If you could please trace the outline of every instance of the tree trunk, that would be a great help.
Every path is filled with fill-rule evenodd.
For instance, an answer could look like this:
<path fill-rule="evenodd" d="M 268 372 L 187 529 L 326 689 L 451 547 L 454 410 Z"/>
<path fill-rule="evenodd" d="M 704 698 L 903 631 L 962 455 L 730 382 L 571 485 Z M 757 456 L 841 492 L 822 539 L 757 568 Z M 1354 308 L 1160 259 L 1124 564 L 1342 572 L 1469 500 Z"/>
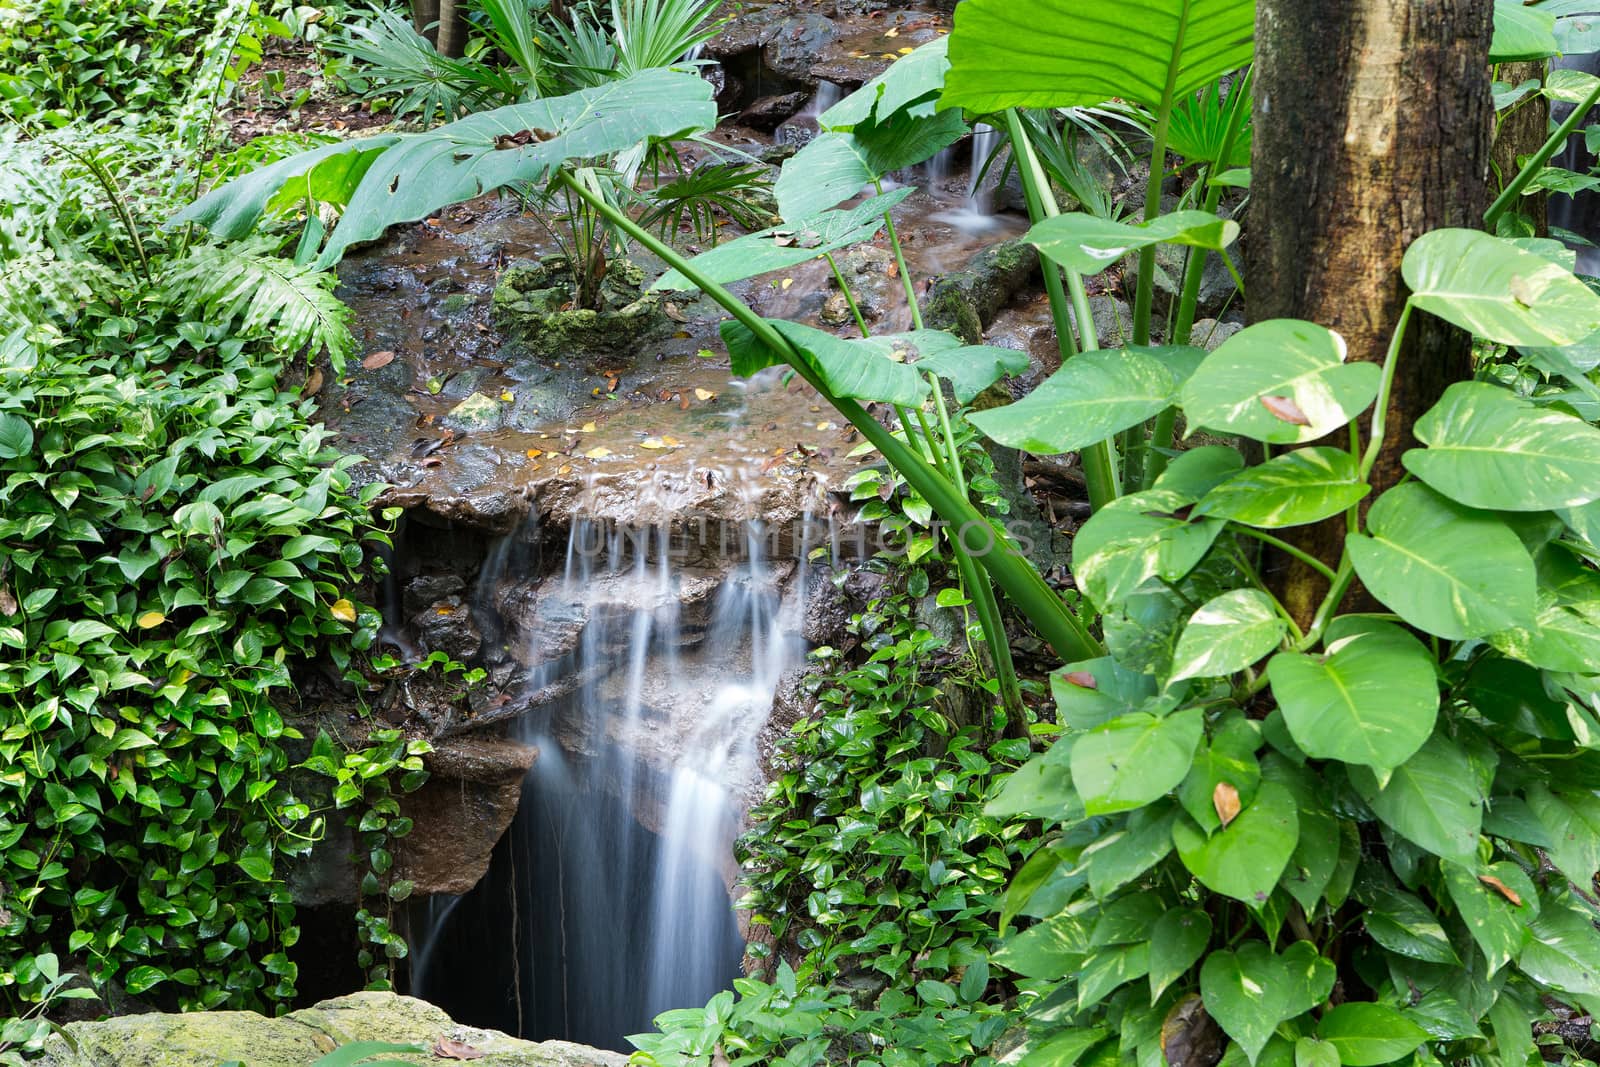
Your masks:
<path fill-rule="evenodd" d="M 460 0 L 412 0 L 412 14 L 414 27 L 429 40 L 440 54 L 449 57 L 460 57 L 464 50 L 467 38 L 466 4 Z"/>
<path fill-rule="evenodd" d="M 1496 191 L 1502 189 L 1520 170 L 1518 158 L 1534 154 L 1544 142 L 1549 134 L 1550 109 L 1548 100 L 1536 90 L 1515 107 L 1500 124 L 1494 138 L 1492 154 L 1493 168 L 1493 184 Z M 1540 192 L 1522 198 L 1515 209 L 1533 221 L 1537 236 L 1548 236 L 1547 212 L 1548 193 Z M 1545 79 L 1545 64 L 1541 61 L 1502 64 L 1499 73 L 1500 80 L 1515 86 L 1531 79 L 1543 83 Z"/>
<path fill-rule="evenodd" d="M 1304 318 L 1335 330 L 1346 339 L 1350 359 L 1382 362 L 1406 296 L 1399 268 L 1406 246 L 1428 230 L 1448 226 L 1478 227 L 1486 204 L 1493 111 L 1487 57 L 1493 0 L 1261 0 L 1258 7 L 1252 185 L 1247 257 L 1251 319 Z M 1374 497 L 1402 477 L 1398 454 L 1411 437 L 1411 426 L 1450 383 L 1470 374 L 1470 339 L 1421 314 L 1413 317 L 1390 401 L 1386 451 L 1373 473 Z M 1307 621 L 1327 589 L 1317 574 L 1284 558 L 1269 561 L 1270 583 L 1296 618 Z M 1299 546 L 1332 565 L 1341 555 L 1344 523 L 1334 520 L 1288 531 Z M 1325 443 L 1347 445 L 1343 431 Z"/>

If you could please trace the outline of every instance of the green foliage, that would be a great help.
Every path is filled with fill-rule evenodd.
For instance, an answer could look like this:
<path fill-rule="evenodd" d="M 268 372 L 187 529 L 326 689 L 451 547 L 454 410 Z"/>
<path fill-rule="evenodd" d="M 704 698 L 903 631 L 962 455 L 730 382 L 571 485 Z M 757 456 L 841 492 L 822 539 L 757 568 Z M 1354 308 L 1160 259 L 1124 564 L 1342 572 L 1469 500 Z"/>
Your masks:
<path fill-rule="evenodd" d="M 76 977 L 72 972 L 61 973 L 58 958 L 52 953 L 42 953 L 35 958 L 35 966 L 44 983 L 37 996 L 37 1002 L 24 1012 L 8 1019 L 0 1027 L 0 1064 L 21 1065 L 27 1055 L 37 1053 L 48 1038 L 60 1030 L 47 1017 L 48 1010 L 65 999 L 93 999 L 96 995 L 92 989 L 71 984 Z"/>
<path fill-rule="evenodd" d="M 40 0 L 25 5 L 0 7 L 0 115 L 37 125 L 60 126 L 79 118 L 95 119 L 116 118 L 135 120 L 147 112 L 167 110 L 181 96 L 200 63 L 200 45 L 222 5 L 218 0 L 157 0 L 146 5 L 111 0 Z"/>
<path fill-rule="evenodd" d="M 992 1063 L 992 1044 L 1016 1019 L 1001 1003 L 987 1001 L 991 972 L 986 953 L 995 940 L 992 919 L 1008 876 L 1037 846 L 1022 826 L 982 812 L 983 799 L 993 783 L 1029 751 L 1027 740 L 986 740 L 997 723 L 957 724 L 945 694 L 974 696 L 986 720 L 993 699 L 958 672 L 933 673 L 928 665 L 947 658 L 940 640 L 916 619 L 913 597 L 897 593 L 873 602 L 848 625 L 866 654 L 853 662 L 831 648 L 817 650 L 820 671 L 808 681 L 819 711 L 795 726 L 774 757 L 781 768 L 740 847 L 755 923 L 771 933 L 751 950 L 777 962 L 766 980 L 742 979 L 704 1008 L 666 1013 L 657 1020 L 660 1034 L 634 1036 L 637 1063 L 704 1066 L 719 1048 L 729 1064 L 814 1063 L 840 1056 L 861 1064 Z M 900 570 L 913 581 L 922 569 Z"/>

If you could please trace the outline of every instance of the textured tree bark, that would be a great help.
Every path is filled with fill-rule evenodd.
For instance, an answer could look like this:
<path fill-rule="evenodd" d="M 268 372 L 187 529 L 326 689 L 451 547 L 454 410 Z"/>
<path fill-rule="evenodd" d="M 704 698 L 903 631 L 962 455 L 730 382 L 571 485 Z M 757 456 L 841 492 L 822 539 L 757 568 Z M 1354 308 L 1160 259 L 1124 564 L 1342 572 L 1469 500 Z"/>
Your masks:
<path fill-rule="evenodd" d="M 1519 172 L 1518 157 L 1534 154 L 1543 143 L 1549 134 L 1550 107 L 1547 99 L 1535 91 L 1517 105 L 1499 125 L 1494 137 L 1492 153 L 1492 186 L 1496 193 Z M 1545 77 L 1545 64 L 1541 61 L 1502 64 L 1498 73 L 1499 80 L 1515 86 L 1531 79 L 1543 84 Z M 1547 211 L 1548 193 L 1540 192 L 1522 198 L 1517 210 L 1532 219 L 1538 236 L 1548 235 Z"/>
<path fill-rule="evenodd" d="M 412 0 L 411 4 L 413 25 L 417 31 L 425 36 L 431 42 L 437 44 L 437 24 L 439 17 L 439 0 Z"/>
<path fill-rule="evenodd" d="M 1487 58 L 1493 0 L 1258 0 L 1252 183 L 1247 255 L 1248 307 L 1252 321 L 1294 316 L 1328 326 L 1344 336 L 1352 360 L 1382 361 L 1405 299 L 1399 264 L 1408 243 L 1435 227 L 1479 225 L 1486 204 L 1493 111 Z M 1411 426 L 1449 384 L 1470 372 L 1470 339 L 1425 316 L 1413 316 L 1389 408 L 1386 452 L 1373 473 L 1374 497 L 1402 477 L 1398 453 L 1411 438 Z M 1283 558 L 1268 560 L 1269 583 L 1297 618 L 1307 621 L 1327 589 L 1315 572 Z M 1341 519 L 1289 531 L 1298 545 L 1331 565 L 1339 559 L 1344 533 Z M 1325 443 L 1347 446 L 1343 432 Z"/>
<path fill-rule="evenodd" d="M 433 43 L 439 54 L 450 57 L 460 57 L 465 47 L 467 38 L 466 13 L 466 4 L 460 0 L 411 0 L 413 23 L 417 30 Z"/>

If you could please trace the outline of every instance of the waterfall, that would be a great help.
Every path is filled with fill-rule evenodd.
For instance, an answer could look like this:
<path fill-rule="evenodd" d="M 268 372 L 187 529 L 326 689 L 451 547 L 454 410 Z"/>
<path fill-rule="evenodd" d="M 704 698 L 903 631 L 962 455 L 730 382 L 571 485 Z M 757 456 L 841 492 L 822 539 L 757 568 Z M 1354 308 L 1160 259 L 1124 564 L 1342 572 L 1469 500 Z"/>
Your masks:
<path fill-rule="evenodd" d="M 814 138 L 819 130 L 818 118 L 843 98 L 843 89 L 835 83 L 824 80 L 819 81 L 816 92 L 801 111 L 778 126 L 774 135 L 777 143 L 802 145 Z"/>
<path fill-rule="evenodd" d="M 795 540 L 800 562 L 786 594 L 771 544 L 783 541 L 757 521 L 731 527 L 742 544 L 703 546 L 710 558 L 734 557 L 707 601 L 688 594 L 707 574 L 685 562 L 696 546 L 677 543 L 665 527 L 630 528 L 579 519 L 572 524 L 558 571 L 539 586 L 541 620 L 583 620 L 575 648 L 534 668 L 525 686 L 530 693 L 563 693 L 523 716 L 518 732 L 540 752 L 524 788 L 522 805 L 484 883 L 467 895 L 413 915 L 413 990 L 466 1021 L 505 1028 L 536 1038 L 564 1038 L 618 1049 L 663 1009 L 700 1006 L 738 977 L 743 945 L 731 905 L 732 847 L 744 801 L 757 773 L 757 744 L 782 674 L 800 659 L 809 520 Z"/>
<path fill-rule="evenodd" d="M 992 214 L 992 204 L 979 196 L 985 165 L 998 147 L 1000 136 L 999 131 L 987 124 L 979 123 L 974 125 L 972 137 L 972 159 L 967 201 L 968 209 L 980 215 Z"/>

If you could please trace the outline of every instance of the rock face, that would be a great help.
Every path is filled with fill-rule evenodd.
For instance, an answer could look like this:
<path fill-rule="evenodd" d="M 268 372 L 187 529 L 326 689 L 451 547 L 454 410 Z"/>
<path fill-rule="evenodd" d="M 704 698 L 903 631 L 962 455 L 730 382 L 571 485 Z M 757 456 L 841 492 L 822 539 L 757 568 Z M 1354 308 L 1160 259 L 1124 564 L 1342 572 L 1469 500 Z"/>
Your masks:
<path fill-rule="evenodd" d="M 670 332 L 672 323 L 653 296 L 644 293 L 644 273 L 627 260 L 613 260 L 599 286 L 599 308 L 574 308 L 574 274 L 565 256 L 551 255 L 536 263 L 514 263 L 505 270 L 493 295 L 493 313 L 501 333 L 535 357 L 559 359 L 576 351 L 595 356 L 630 351 L 634 346 Z M 459 406 L 452 414 L 458 421 Z"/>
<path fill-rule="evenodd" d="M 484 1055 L 471 1061 L 486 1067 L 625 1067 L 626 1056 L 565 1042 L 528 1042 L 498 1032 L 457 1025 L 440 1009 L 418 999 L 387 993 L 363 992 L 326 1001 L 276 1019 L 245 1012 L 131 1015 L 102 1021 L 72 1023 L 66 1029 L 76 1049 L 58 1035 L 46 1045 L 39 1067 L 213 1067 L 226 1061 L 240 1061 L 251 1067 L 306 1067 L 340 1046 L 361 1040 L 417 1045 L 420 1051 L 409 1054 L 386 1053 L 384 1059 L 421 1064 L 447 1062 L 432 1051 L 438 1042 L 456 1042 Z"/>

